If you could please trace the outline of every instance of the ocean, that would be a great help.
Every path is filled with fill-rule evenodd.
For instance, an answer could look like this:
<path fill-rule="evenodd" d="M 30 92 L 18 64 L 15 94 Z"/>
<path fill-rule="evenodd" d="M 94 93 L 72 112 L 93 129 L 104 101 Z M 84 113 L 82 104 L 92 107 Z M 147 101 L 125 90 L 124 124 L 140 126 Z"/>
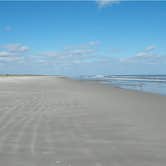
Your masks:
<path fill-rule="evenodd" d="M 80 76 L 79 79 L 95 81 L 97 81 L 103 84 L 110 84 L 115 87 L 118 87 L 126 89 L 141 91 L 153 93 L 156 93 L 162 95 L 166 95 L 166 75 L 90 75 L 86 76 Z"/>

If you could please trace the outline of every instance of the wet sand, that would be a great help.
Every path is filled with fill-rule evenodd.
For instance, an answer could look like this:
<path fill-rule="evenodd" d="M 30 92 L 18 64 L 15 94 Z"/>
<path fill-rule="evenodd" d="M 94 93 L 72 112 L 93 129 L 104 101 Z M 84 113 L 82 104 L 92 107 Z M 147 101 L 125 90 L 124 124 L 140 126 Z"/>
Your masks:
<path fill-rule="evenodd" d="M 0 78 L 0 166 L 166 166 L 166 96 L 157 95 L 140 92 L 125 90 L 95 83 L 79 81 L 61 77 L 41 76 L 23 77 Z"/>

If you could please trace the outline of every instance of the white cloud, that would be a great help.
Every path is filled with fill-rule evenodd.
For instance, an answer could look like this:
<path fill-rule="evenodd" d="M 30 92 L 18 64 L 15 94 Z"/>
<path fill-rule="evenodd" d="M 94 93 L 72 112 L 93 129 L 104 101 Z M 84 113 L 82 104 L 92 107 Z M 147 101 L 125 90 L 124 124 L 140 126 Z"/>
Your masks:
<path fill-rule="evenodd" d="M 3 46 L 3 48 L 4 48 L 11 52 L 24 52 L 29 51 L 29 47 L 22 44 L 16 43 L 14 44 L 8 44 Z"/>
<path fill-rule="evenodd" d="M 65 47 L 63 50 L 58 51 L 54 50 L 50 51 L 46 51 L 38 54 L 35 56 L 34 55 L 36 64 L 37 63 L 44 64 L 49 64 L 49 66 L 59 67 L 71 67 L 74 65 L 79 65 L 87 63 L 95 62 L 99 61 L 100 57 L 98 51 L 100 42 L 98 41 L 92 41 L 79 45 Z"/>
<path fill-rule="evenodd" d="M 14 56 L 16 57 L 8 57 L 1 59 L 0 57 L 1 62 L 14 62 L 12 61 L 17 62 L 23 62 L 24 59 L 22 57 L 18 57 Z"/>
<path fill-rule="evenodd" d="M 150 52 L 148 51 L 152 51 L 156 49 L 156 46 L 152 45 L 151 45 L 147 47 L 146 46 L 145 51 Z"/>
<path fill-rule="evenodd" d="M 17 61 L 18 62 L 23 61 L 23 57 L 22 56 L 18 56 L 17 54 L 6 51 L 0 51 L 0 62 L 6 62 Z"/>
<path fill-rule="evenodd" d="M 0 57 L 8 57 L 12 55 L 13 54 L 7 51 L 0 51 Z"/>
<path fill-rule="evenodd" d="M 98 46 L 100 43 L 100 41 L 90 41 L 88 44 L 91 46 Z"/>
<path fill-rule="evenodd" d="M 44 52 L 38 55 L 40 56 L 44 56 L 50 58 L 51 58 L 52 61 L 54 61 L 54 63 L 64 64 L 69 63 L 77 63 L 77 64 L 87 60 L 87 59 L 91 59 L 95 57 L 97 46 L 99 43 L 100 42 L 92 41 L 82 45 L 77 46 L 67 47 L 61 51 L 50 51 Z"/>
<path fill-rule="evenodd" d="M 0 62 L 13 62 L 11 61 L 18 62 L 23 62 L 24 60 L 24 56 L 29 49 L 30 48 L 24 45 L 20 44 L 15 43 L 17 44 L 9 44 L 1 45 L 0 48 Z"/>
<path fill-rule="evenodd" d="M 153 52 L 156 48 L 157 47 L 153 45 L 149 45 L 151 46 L 147 46 L 146 49 L 145 47 L 143 51 L 139 52 L 134 56 L 139 57 L 143 57 L 141 58 L 145 57 L 143 58 L 150 57 L 155 54 Z"/>
<path fill-rule="evenodd" d="M 131 63 L 149 64 L 162 64 L 164 63 L 165 65 L 166 61 L 166 57 L 165 55 L 161 55 L 155 52 L 154 52 L 156 48 L 156 46 L 150 46 L 146 47 L 143 51 L 139 52 L 135 55 L 130 57 L 124 58 L 120 58 L 120 62 Z"/>
<path fill-rule="evenodd" d="M 119 0 L 98 0 L 96 1 L 99 7 L 101 8 L 113 5 L 114 4 L 116 4 L 120 2 Z"/>
<path fill-rule="evenodd" d="M 52 57 L 57 57 L 58 55 L 59 54 L 55 51 L 45 51 L 47 52 L 40 53 L 39 56 L 43 56 Z"/>
<path fill-rule="evenodd" d="M 138 57 L 138 55 L 126 58 L 121 58 L 120 60 L 121 62 L 134 63 L 139 63 L 150 64 L 154 63 L 152 64 L 156 63 L 160 63 L 160 61 L 162 58 L 162 56 L 155 54 L 144 54 L 140 55 Z"/>

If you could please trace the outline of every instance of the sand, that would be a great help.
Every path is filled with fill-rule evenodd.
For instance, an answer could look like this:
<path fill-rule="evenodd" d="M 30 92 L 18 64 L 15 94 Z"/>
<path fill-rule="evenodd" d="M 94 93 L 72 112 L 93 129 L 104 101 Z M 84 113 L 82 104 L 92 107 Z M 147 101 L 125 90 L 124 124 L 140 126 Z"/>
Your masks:
<path fill-rule="evenodd" d="M 20 78 L 20 77 L 9 78 L 4 81 L 2 77 L 0 80 L 0 166 L 166 166 L 166 96 L 154 95 L 154 94 L 125 90 L 95 83 L 74 80 L 66 78 L 62 78 L 47 76 L 39 77 L 29 77 Z"/>

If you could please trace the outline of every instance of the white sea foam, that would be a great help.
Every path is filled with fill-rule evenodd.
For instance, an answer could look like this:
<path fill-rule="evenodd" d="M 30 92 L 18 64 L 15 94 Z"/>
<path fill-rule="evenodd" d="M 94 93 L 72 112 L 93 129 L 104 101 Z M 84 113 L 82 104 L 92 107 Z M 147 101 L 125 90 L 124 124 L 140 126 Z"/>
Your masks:
<path fill-rule="evenodd" d="M 162 82 L 166 83 L 166 78 L 165 74 L 164 76 L 136 76 L 138 75 L 129 76 L 125 75 L 127 76 L 111 76 L 99 75 L 96 75 L 92 76 L 87 76 L 84 78 L 91 79 L 96 79 L 109 80 L 107 81 L 111 80 L 115 80 L 130 81 L 139 81 L 154 82 Z"/>

